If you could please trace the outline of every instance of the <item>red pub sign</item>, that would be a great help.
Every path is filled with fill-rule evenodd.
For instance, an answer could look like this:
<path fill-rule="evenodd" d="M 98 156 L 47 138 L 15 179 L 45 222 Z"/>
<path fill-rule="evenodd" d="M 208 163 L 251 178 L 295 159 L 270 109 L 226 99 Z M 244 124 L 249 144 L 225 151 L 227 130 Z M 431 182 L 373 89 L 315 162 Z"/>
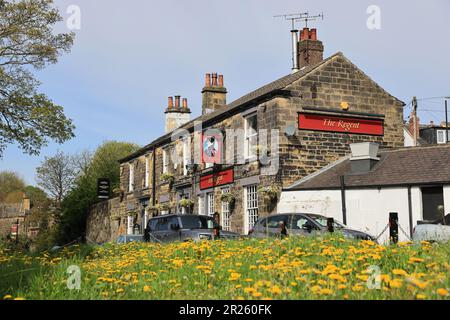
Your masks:
<path fill-rule="evenodd" d="M 200 177 L 200 189 L 202 190 L 211 188 L 223 185 L 229 184 L 234 182 L 234 173 L 233 169 L 230 169 L 216 173 L 210 174 Z"/>
<path fill-rule="evenodd" d="M 324 131 L 348 133 L 360 134 L 375 135 L 380 136 L 384 135 L 384 121 L 381 119 L 373 119 L 359 118 L 335 116 L 315 114 L 311 114 L 299 113 L 299 129 L 305 130 Z"/>

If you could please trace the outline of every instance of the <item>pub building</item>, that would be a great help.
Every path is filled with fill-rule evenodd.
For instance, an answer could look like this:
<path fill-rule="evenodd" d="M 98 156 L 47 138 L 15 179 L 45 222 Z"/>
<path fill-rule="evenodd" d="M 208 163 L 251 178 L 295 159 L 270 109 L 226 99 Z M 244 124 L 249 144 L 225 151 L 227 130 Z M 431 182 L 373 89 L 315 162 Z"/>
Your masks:
<path fill-rule="evenodd" d="M 297 44 L 297 68 L 291 73 L 257 89 L 228 104 L 223 76 L 215 73 L 205 75 L 205 85 L 202 90 L 202 115 L 192 120 L 187 100 L 177 96 L 168 98 L 168 104 L 163 110 L 166 116 L 165 134 L 136 152 L 120 160 L 120 172 L 121 190 L 118 196 L 93 208 L 88 220 L 88 233 L 91 237 L 106 241 L 124 233 L 142 232 L 148 219 L 153 216 L 174 213 L 210 215 L 218 212 L 223 230 L 247 234 L 258 217 L 275 214 L 282 189 L 338 160 L 350 153 L 350 144 L 361 142 L 375 142 L 383 149 L 395 148 L 404 146 L 403 119 L 404 103 L 383 89 L 340 52 L 323 60 L 323 44 L 317 37 L 316 29 L 303 28 L 300 33 Z M 100 231 L 93 224 L 99 221 L 104 225 L 110 224 L 108 233 L 99 236 Z M 190 134 L 173 140 L 174 130 L 181 130 Z M 202 132 L 194 129 L 197 123 L 201 123 Z M 234 157 L 233 161 L 226 157 L 230 154 Z M 266 137 L 260 134 L 266 129 Z"/>

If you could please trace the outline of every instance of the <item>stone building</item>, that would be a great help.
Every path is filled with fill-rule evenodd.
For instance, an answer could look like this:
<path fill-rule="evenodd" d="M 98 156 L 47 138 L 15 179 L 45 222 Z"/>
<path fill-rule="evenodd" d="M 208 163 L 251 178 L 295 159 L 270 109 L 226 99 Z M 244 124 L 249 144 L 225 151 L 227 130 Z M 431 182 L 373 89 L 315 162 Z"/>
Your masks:
<path fill-rule="evenodd" d="M 191 120 L 186 98 L 180 105 L 180 97 L 169 98 L 168 106 L 162 109 L 166 114 L 166 133 L 135 153 L 128 156 L 120 161 L 121 193 L 120 198 L 113 199 L 116 214 L 107 213 L 111 221 L 117 221 L 114 228 L 110 230 L 111 238 L 117 236 L 119 225 L 123 227 L 119 232 L 133 232 L 133 226 L 139 225 L 142 233 L 146 220 L 151 216 L 172 213 L 219 214 L 223 228 L 246 235 L 257 217 L 275 213 L 281 189 L 350 153 L 349 144 L 360 142 L 376 142 L 383 148 L 393 148 L 402 147 L 404 143 L 403 122 L 403 103 L 379 86 L 340 52 L 323 60 L 323 43 L 317 39 L 317 30 L 305 28 L 300 34 L 298 45 L 298 60 L 299 70 L 274 81 L 228 104 L 223 75 L 207 74 L 202 92 L 202 115 Z"/>

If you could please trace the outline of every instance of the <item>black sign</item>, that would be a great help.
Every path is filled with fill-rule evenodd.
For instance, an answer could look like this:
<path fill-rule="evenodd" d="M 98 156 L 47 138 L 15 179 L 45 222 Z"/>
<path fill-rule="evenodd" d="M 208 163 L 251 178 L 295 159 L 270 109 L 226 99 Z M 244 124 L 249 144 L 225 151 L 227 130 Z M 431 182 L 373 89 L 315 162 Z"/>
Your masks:
<path fill-rule="evenodd" d="M 109 199 L 110 195 L 110 180 L 107 178 L 99 178 L 97 184 L 97 195 L 99 199 Z"/>

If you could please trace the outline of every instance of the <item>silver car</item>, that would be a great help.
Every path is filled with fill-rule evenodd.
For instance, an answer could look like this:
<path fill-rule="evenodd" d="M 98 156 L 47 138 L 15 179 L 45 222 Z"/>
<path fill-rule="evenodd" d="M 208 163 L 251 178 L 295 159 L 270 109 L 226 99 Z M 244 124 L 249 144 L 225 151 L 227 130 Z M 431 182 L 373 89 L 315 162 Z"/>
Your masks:
<path fill-rule="evenodd" d="M 253 228 L 250 232 L 250 237 L 263 238 L 273 236 L 293 235 L 298 236 L 312 236 L 328 232 L 328 225 L 327 227 L 328 218 L 318 214 L 298 213 L 294 213 L 290 214 L 279 214 L 261 218 L 256 222 Z M 351 229 L 336 221 L 334 221 L 333 226 L 334 230 L 341 232 L 346 238 L 364 240 L 368 240 L 377 241 L 374 237 L 364 232 Z"/>
<path fill-rule="evenodd" d="M 144 237 L 146 241 L 157 242 L 163 242 L 186 241 L 191 240 L 195 241 L 221 239 L 237 239 L 241 236 L 236 233 L 222 230 L 222 229 L 212 217 L 199 215 L 181 215 L 173 214 L 156 217 L 149 220 L 145 232 Z"/>

